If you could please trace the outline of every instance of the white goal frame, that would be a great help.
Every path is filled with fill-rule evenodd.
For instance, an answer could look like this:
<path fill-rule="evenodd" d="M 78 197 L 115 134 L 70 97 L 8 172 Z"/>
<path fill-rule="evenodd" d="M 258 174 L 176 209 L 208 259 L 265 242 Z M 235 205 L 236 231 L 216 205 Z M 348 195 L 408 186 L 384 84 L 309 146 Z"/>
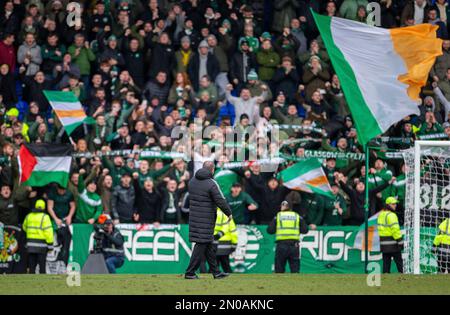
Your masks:
<path fill-rule="evenodd" d="M 414 142 L 414 199 L 413 232 L 413 274 L 421 274 L 420 261 L 420 236 L 421 226 L 420 217 L 421 179 L 420 175 L 421 169 L 421 159 L 422 147 L 450 147 L 450 141 L 434 141 L 418 140 Z"/>

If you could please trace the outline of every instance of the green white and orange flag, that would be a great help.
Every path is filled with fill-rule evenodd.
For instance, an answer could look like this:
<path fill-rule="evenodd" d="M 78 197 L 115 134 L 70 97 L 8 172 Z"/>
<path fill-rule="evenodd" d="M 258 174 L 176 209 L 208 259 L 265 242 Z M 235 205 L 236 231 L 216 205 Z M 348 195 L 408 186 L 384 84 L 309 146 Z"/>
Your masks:
<path fill-rule="evenodd" d="M 442 40 L 435 37 L 438 26 L 423 24 L 403 28 L 385 29 L 372 26 L 346 19 L 319 15 L 313 12 L 313 15 L 334 68 L 340 80 L 347 101 L 354 120 L 360 142 L 364 145 L 373 138 L 383 133 L 393 124 L 412 114 L 419 114 L 418 102 L 420 90 L 426 83 L 428 76 L 437 56 L 442 55 Z"/>
<path fill-rule="evenodd" d="M 55 112 L 56 115 L 65 129 L 68 135 L 69 135 L 79 126 L 84 123 L 93 123 L 95 122 L 92 118 L 87 116 L 80 102 L 76 96 L 73 92 L 57 91 L 51 91 L 45 90 L 44 94 Z"/>
<path fill-rule="evenodd" d="M 368 220 L 368 252 L 380 252 L 380 239 L 378 231 L 378 227 L 377 222 L 380 212 L 379 212 L 372 216 Z M 362 224 L 357 231 L 353 232 L 350 237 L 346 240 L 346 244 L 350 247 L 364 251 L 365 249 L 365 224 Z"/>
<path fill-rule="evenodd" d="M 279 173 L 279 177 L 281 177 L 284 186 L 290 189 L 312 193 L 317 193 L 334 199 L 330 185 L 321 164 L 318 159 L 308 159 L 297 163 L 285 169 Z"/>

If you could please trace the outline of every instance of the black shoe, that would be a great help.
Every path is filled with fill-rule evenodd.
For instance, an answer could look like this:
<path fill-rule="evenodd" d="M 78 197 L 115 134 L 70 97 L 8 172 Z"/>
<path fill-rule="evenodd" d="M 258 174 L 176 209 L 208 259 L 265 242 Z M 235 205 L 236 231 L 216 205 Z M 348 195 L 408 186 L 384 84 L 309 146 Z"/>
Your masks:
<path fill-rule="evenodd" d="M 221 279 L 229 276 L 229 274 L 227 273 L 222 272 L 214 275 L 213 274 L 214 279 Z"/>
<path fill-rule="evenodd" d="M 188 275 L 186 273 L 184 278 L 187 279 L 199 279 L 199 278 L 196 274 L 192 275 Z"/>

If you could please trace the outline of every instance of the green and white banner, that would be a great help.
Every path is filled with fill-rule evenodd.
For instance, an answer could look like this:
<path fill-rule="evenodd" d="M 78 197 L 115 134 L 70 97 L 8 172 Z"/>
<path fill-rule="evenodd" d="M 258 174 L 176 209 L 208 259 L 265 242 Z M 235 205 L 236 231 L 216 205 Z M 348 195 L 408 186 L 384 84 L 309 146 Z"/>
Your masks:
<path fill-rule="evenodd" d="M 125 239 L 125 250 L 126 260 L 123 267 L 118 269 L 118 273 L 139 274 L 151 274 L 184 273 L 189 261 L 192 246 L 188 239 L 188 225 L 161 225 L 158 229 L 154 229 L 152 225 L 137 225 L 131 224 L 118 226 Z M 321 227 L 302 236 L 301 247 L 301 273 L 364 273 L 364 252 L 350 247 L 346 241 L 350 238 L 352 233 L 358 231 L 358 227 L 347 226 L 343 227 Z M 266 226 L 250 225 L 239 225 L 238 230 L 238 245 L 236 250 L 231 256 L 231 265 L 235 273 L 272 273 L 274 263 L 275 237 L 266 232 Z M 93 246 L 93 229 L 91 225 L 83 224 L 73 224 L 73 240 L 71 256 L 71 260 L 83 266 Z M 381 263 L 381 255 L 377 253 L 369 253 L 369 260 Z"/>

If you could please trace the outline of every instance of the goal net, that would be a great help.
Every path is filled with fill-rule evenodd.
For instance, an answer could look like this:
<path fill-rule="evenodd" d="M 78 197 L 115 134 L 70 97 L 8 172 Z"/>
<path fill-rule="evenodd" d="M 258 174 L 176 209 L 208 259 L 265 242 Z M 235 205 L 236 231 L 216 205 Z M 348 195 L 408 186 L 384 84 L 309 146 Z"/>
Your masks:
<path fill-rule="evenodd" d="M 438 257 L 436 249 L 432 244 L 439 230 L 439 225 L 450 216 L 450 141 L 416 141 L 414 147 L 404 152 L 406 178 L 404 236 L 405 241 L 404 256 L 404 273 L 422 274 L 439 272 L 439 266 L 447 263 Z"/>

